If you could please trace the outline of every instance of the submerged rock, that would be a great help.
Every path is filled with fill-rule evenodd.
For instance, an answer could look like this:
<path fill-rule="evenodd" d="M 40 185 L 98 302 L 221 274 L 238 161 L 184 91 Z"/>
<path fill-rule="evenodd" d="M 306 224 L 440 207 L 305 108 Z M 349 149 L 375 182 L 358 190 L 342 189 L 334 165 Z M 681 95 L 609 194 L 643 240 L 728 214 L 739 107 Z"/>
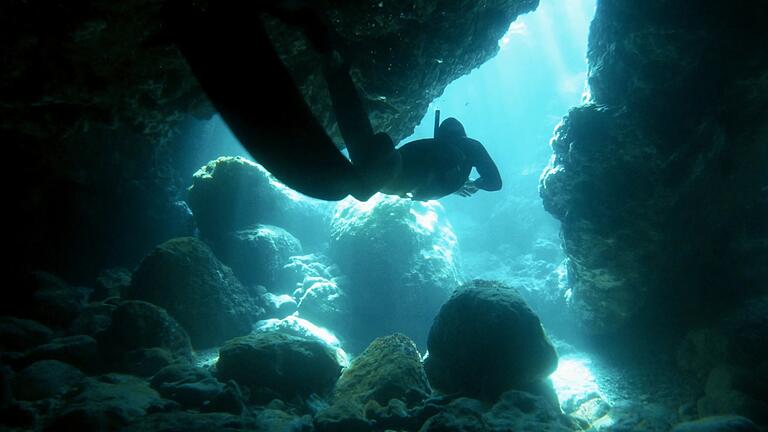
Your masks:
<path fill-rule="evenodd" d="M 422 432 L 455 431 L 453 430 L 480 432 L 524 431 L 553 431 L 562 432 L 578 430 L 574 423 L 545 400 L 532 394 L 516 391 L 508 391 L 500 396 L 499 401 L 491 406 L 478 400 L 462 397 L 451 402 L 444 410 L 428 419 L 418 431 Z"/>
<path fill-rule="evenodd" d="M 129 354 L 137 350 L 156 348 L 161 348 L 180 360 L 191 361 L 193 357 L 192 348 L 189 337 L 182 327 L 163 309 L 148 302 L 132 300 L 121 303 L 114 311 L 111 324 L 103 337 L 105 349 L 110 357 L 122 367 L 129 366 L 137 360 L 137 353 Z"/>
<path fill-rule="evenodd" d="M 514 289 L 497 283 L 485 281 L 473 281 L 459 288 L 440 310 L 429 333 L 428 344 L 429 354 L 425 361 L 425 367 L 431 386 L 445 393 L 456 393 L 480 399 L 493 400 L 506 390 L 515 389 L 529 389 L 553 372 L 557 366 L 557 353 L 545 334 L 538 318 Z"/>
<path fill-rule="evenodd" d="M 364 352 L 354 359 L 350 366 L 344 370 L 334 389 L 334 398 L 355 402 L 364 405 L 370 401 L 375 401 L 382 405 L 386 405 L 391 399 L 399 399 L 411 405 L 422 401 L 432 392 L 421 362 L 421 357 L 413 341 L 401 333 L 378 338 L 372 342 Z"/>
<path fill-rule="evenodd" d="M 675 410 L 656 402 L 640 401 L 621 401 L 613 404 L 605 415 L 596 420 L 591 423 L 591 427 L 597 432 L 605 432 L 635 430 L 641 430 L 651 432 L 668 432 L 678 420 L 678 414 Z"/>
<path fill-rule="evenodd" d="M 96 282 L 93 293 L 90 298 L 91 301 L 103 300 L 112 297 L 120 297 L 127 289 L 130 285 L 131 279 L 131 271 L 125 268 L 110 268 L 100 272 L 96 279 Z"/>
<path fill-rule="evenodd" d="M 751 369 L 728 366 L 720 366 L 713 369 L 706 380 L 705 395 L 697 402 L 698 414 L 702 417 L 720 415 L 737 415 L 746 417 L 755 422 L 762 425 L 768 425 L 768 365 L 768 361 Z"/>
<path fill-rule="evenodd" d="M 746 418 L 738 416 L 714 416 L 712 417 L 706 417 L 698 420 L 681 423 L 674 427 L 670 432 L 757 432 L 761 430 L 752 422 Z"/>
<path fill-rule="evenodd" d="M 768 317 L 768 297 L 764 295 L 734 305 L 719 317 L 710 320 L 707 326 L 689 331 L 677 350 L 677 363 L 681 369 L 693 373 L 702 380 L 704 396 L 699 399 L 697 406 L 699 416 L 734 414 L 743 415 L 758 423 L 768 424 L 768 394 L 765 390 L 768 386 Z"/>
<path fill-rule="evenodd" d="M 274 429 L 260 428 L 254 418 L 222 413 L 197 413 L 189 411 L 180 411 L 176 412 L 152 414 L 143 418 L 139 421 L 120 430 L 127 432 L 161 431 L 172 432 L 243 431 L 265 431 Z"/>
<path fill-rule="evenodd" d="M 97 338 L 110 327 L 112 320 L 112 314 L 117 306 L 113 303 L 99 302 L 94 302 L 85 307 L 70 325 L 69 329 L 71 333 L 88 335 Z"/>
<path fill-rule="evenodd" d="M 347 354 L 344 350 L 340 341 L 331 331 L 323 327 L 318 326 L 308 320 L 295 316 L 289 316 L 282 319 L 269 319 L 258 322 L 254 327 L 254 332 L 261 333 L 266 333 L 277 332 L 292 336 L 313 340 L 318 342 L 324 345 L 335 354 L 337 362 L 343 367 L 349 366 L 349 358 Z"/>
<path fill-rule="evenodd" d="M 151 348 L 140 348 L 131 350 L 126 352 L 122 355 L 117 367 L 122 372 L 141 377 L 146 377 L 151 376 L 163 368 L 180 361 L 187 360 L 184 357 L 180 358 L 166 349 L 157 347 Z"/>
<path fill-rule="evenodd" d="M 57 360 L 71 365 L 88 372 L 93 372 L 103 367 L 103 363 L 97 342 L 93 337 L 85 335 L 74 335 L 55 339 L 47 343 L 39 346 L 32 350 L 25 356 L 24 361 L 30 363 L 41 360 Z"/>
<path fill-rule="evenodd" d="M 220 157 L 199 169 L 194 175 L 192 185 L 189 189 L 188 202 L 198 226 L 204 237 L 216 241 L 231 233 L 246 229 L 256 224 L 271 224 L 283 227 L 299 238 L 303 244 L 317 244 L 323 242 L 327 236 L 328 203 L 304 197 L 280 183 L 260 165 L 240 157 Z"/>
<path fill-rule="evenodd" d="M 329 248 L 330 255 L 347 279 L 341 286 L 348 297 L 350 312 L 347 328 L 336 330 L 348 336 L 355 349 L 361 349 L 378 335 L 403 332 L 419 344 L 423 344 L 425 335 L 433 318 L 440 306 L 459 283 L 459 277 L 456 259 L 458 253 L 456 237 L 439 203 L 435 201 L 419 202 L 381 195 L 377 195 L 365 202 L 348 199 L 338 203 L 332 223 L 332 233 Z"/>
<path fill-rule="evenodd" d="M 284 286 L 293 286 L 292 296 L 296 299 L 298 316 L 318 325 L 338 331 L 346 328 L 351 314 L 351 307 L 346 293 L 340 285 L 343 279 L 337 266 L 330 263 L 328 257 L 318 254 L 291 257 L 288 264 L 283 268 Z"/>
<path fill-rule="evenodd" d="M 268 225 L 258 225 L 226 234 L 214 243 L 214 249 L 222 262 L 229 266 L 241 282 L 248 285 L 262 285 L 272 292 L 283 292 L 285 287 L 277 286 L 284 266 L 289 263 L 289 257 L 302 254 L 302 247 L 300 242 L 288 232 L 280 227 Z"/>
<path fill-rule="evenodd" d="M 218 260 L 207 245 L 194 237 L 183 237 L 170 240 L 160 245 L 144 258 L 134 274 L 131 285 L 126 294 L 127 298 L 147 301 L 162 307 L 179 322 L 189 335 L 193 345 L 197 348 L 211 347 L 229 338 L 248 333 L 252 324 L 263 311 L 259 299 L 255 298 L 235 277 L 231 270 Z"/>
<path fill-rule="evenodd" d="M 85 376 L 80 370 L 66 363 L 56 360 L 41 360 L 30 365 L 20 371 L 12 380 L 13 395 L 16 399 L 23 400 L 40 400 L 59 396 L 65 393 L 83 380 Z"/>
<path fill-rule="evenodd" d="M 41 271 L 36 271 L 30 277 L 31 286 L 24 288 L 30 290 L 32 297 L 28 305 L 22 306 L 20 310 L 13 311 L 14 314 L 21 313 L 52 327 L 66 328 L 77 316 L 86 305 L 91 289 L 73 286 L 53 274 Z"/>
<path fill-rule="evenodd" d="M 280 332 L 273 331 L 256 333 L 227 341 L 221 349 L 216 368 L 219 379 L 225 381 L 232 379 L 239 384 L 248 387 L 253 391 L 263 388 L 279 397 L 289 399 L 295 396 L 307 396 L 312 393 L 323 394 L 330 390 L 342 371 L 334 352 L 321 342 L 313 339 L 285 334 Z"/>
<path fill-rule="evenodd" d="M 644 327 L 653 322 L 695 322 L 706 308 L 717 310 L 742 295 L 762 290 L 768 277 L 768 236 L 765 180 L 767 130 L 765 124 L 768 89 L 765 78 L 768 59 L 755 53 L 764 51 L 766 8 L 752 2 L 726 3 L 708 0 L 694 11 L 682 3 L 654 0 L 643 2 L 618 0 L 598 3 L 590 30 L 588 51 L 590 96 L 587 103 L 571 110 L 556 129 L 551 142 L 553 157 L 541 176 L 540 193 L 546 210 L 560 220 L 564 249 L 570 261 L 571 302 L 585 329 L 597 335 Z"/>
<path fill-rule="evenodd" d="M 412 423 L 413 414 L 407 410 L 423 401 L 432 392 L 421 362 L 421 357 L 413 341 L 401 334 L 396 334 L 378 338 L 344 370 L 335 386 L 331 405 L 320 411 L 316 416 L 315 422 L 320 430 L 368 430 L 374 425 L 381 427 L 385 424 L 391 426 Z"/>
<path fill-rule="evenodd" d="M 348 321 L 354 314 L 349 297 L 344 290 L 335 279 L 318 278 L 307 280 L 307 287 L 303 288 L 297 305 L 298 315 L 310 321 L 329 328 L 344 331 L 349 324 Z"/>
<path fill-rule="evenodd" d="M 110 374 L 95 378 L 88 378 L 74 391 L 67 394 L 61 408 L 56 412 L 52 421 L 46 430 L 75 430 L 88 431 L 115 430 L 144 417 L 149 413 L 167 411 L 175 407 L 174 403 L 161 398 L 157 392 L 150 388 L 146 381 L 127 375 Z"/>
<path fill-rule="evenodd" d="M 4 316 L 0 318 L 0 352 L 17 351 L 22 352 L 41 344 L 45 343 L 53 337 L 53 333 L 49 328 L 42 324 L 35 321 Z"/>
<path fill-rule="evenodd" d="M 151 379 L 151 386 L 160 393 L 163 397 L 176 401 L 185 409 L 199 409 L 204 407 L 224 392 L 225 386 L 215 378 L 207 370 L 187 364 L 174 364 L 166 367 L 157 372 Z"/>

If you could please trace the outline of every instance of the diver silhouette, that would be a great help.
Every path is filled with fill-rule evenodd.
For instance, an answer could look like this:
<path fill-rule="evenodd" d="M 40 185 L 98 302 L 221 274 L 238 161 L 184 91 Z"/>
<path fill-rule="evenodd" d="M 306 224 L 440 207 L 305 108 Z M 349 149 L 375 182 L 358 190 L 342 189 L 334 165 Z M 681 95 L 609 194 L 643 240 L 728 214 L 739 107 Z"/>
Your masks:
<path fill-rule="evenodd" d="M 386 133 L 374 133 L 363 102 L 335 45 L 337 36 L 322 14 L 300 2 L 271 1 L 261 2 L 240 2 L 229 0 L 210 2 L 206 11 L 181 0 L 168 2 L 164 11 L 165 22 L 177 46 L 212 103 L 231 130 L 254 159 L 287 186 L 306 195 L 325 200 L 340 200 L 350 195 L 364 202 L 378 191 L 418 200 L 436 199 L 454 193 L 468 197 L 480 189 L 493 191 L 501 189 L 501 178 L 495 164 L 481 143 L 468 137 L 459 121 L 449 117 L 436 128 L 435 138 L 416 140 L 397 148 Z M 322 57 L 323 68 L 338 126 L 349 154 L 349 160 L 338 149 L 313 114 L 271 43 L 260 17 L 262 13 L 270 14 L 287 23 L 301 28 L 315 51 Z M 477 169 L 479 179 L 468 180 L 473 167 Z"/>

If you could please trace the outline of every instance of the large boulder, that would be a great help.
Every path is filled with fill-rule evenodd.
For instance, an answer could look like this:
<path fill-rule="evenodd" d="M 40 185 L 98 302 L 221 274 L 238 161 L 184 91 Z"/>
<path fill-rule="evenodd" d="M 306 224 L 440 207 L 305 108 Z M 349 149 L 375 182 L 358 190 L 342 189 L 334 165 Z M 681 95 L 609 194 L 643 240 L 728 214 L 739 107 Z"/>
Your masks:
<path fill-rule="evenodd" d="M 245 229 L 256 224 L 270 224 L 284 227 L 306 244 L 315 245 L 324 241 L 327 237 L 327 221 L 329 214 L 329 207 L 327 203 L 305 197 L 288 188 L 278 181 L 261 166 L 242 157 L 221 157 L 210 162 L 198 170 L 194 175 L 187 199 L 198 227 L 205 238 L 216 240 L 230 233 Z"/>
<path fill-rule="evenodd" d="M 333 217 L 329 253 L 347 279 L 341 286 L 346 293 L 351 313 L 346 329 L 337 329 L 347 334 L 354 348 L 361 349 L 377 336 L 401 331 L 422 346 L 430 323 L 440 306 L 459 283 L 457 256 L 458 252 L 456 237 L 439 203 L 435 201 L 419 202 L 377 194 L 365 203 L 349 198 L 339 203 Z"/>
<path fill-rule="evenodd" d="M 281 280 L 281 274 L 283 267 L 289 263 L 289 257 L 302 254 L 302 245 L 295 237 L 285 230 L 279 227 L 270 225 L 257 225 L 226 234 L 214 243 L 213 247 L 221 261 L 231 268 L 241 282 L 248 285 L 262 285 L 273 292 L 284 291 L 282 286 L 277 285 Z"/>
<path fill-rule="evenodd" d="M 193 357 L 192 348 L 189 337 L 182 327 L 163 309 L 153 304 L 142 301 L 131 300 L 123 302 L 115 309 L 110 326 L 102 338 L 105 349 L 113 362 L 118 366 L 122 368 L 136 362 L 138 353 L 130 354 L 135 351 L 157 348 L 165 350 L 178 360 L 191 361 Z"/>
<path fill-rule="evenodd" d="M 313 339 L 273 331 L 256 333 L 230 340 L 220 350 L 219 360 L 216 365 L 218 377 L 221 381 L 233 380 L 255 392 L 265 392 L 272 396 L 288 399 L 298 396 L 307 396 L 313 393 L 321 394 L 329 392 L 342 371 L 334 352 L 321 342 Z"/>
<path fill-rule="evenodd" d="M 182 325 L 189 335 L 195 348 L 209 347 L 235 336 L 247 334 L 253 322 L 263 311 L 259 300 L 237 280 L 231 270 L 220 262 L 206 244 L 194 237 L 184 237 L 170 240 L 158 246 L 143 259 L 133 276 L 131 284 L 126 294 L 126 298 L 142 300 L 161 306 Z"/>
<path fill-rule="evenodd" d="M 280 319 L 269 319 L 258 322 L 254 327 L 254 332 L 267 332 L 265 333 L 277 332 L 292 336 L 313 340 L 321 343 L 334 353 L 337 361 L 343 367 L 349 366 L 349 357 L 342 347 L 340 340 L 330 331 L 323 327 L 318 326 L 307 320 L 293 315 Z"/>
<path fill-rule="evenodd" d="M 481 399 L 493 400 L 506 390 L 534 388 L 557 368 L 557 353 L 545 334 L 538 318 L 514 289 L 497 283 L 477 280 L 461 286 L 441 308 L 429 333 L 428 344 L 428 356 L 425 362 L 425 368 L 430 382 L 434 388 L 445 393 L 456 393 Z"/>

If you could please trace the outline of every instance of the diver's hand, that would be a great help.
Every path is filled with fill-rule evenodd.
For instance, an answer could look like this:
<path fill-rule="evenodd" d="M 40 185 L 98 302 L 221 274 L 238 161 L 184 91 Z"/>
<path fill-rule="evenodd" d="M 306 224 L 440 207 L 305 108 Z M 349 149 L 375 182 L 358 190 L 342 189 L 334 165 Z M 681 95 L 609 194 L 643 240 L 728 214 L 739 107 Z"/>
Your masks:
<path fill-rule="evenodd" d="M 461 188 L 453 193 L 464 197 L 468 197 L 476 193 L 480 189 L 475 185 L 474 180 L 468 180 Z"/>

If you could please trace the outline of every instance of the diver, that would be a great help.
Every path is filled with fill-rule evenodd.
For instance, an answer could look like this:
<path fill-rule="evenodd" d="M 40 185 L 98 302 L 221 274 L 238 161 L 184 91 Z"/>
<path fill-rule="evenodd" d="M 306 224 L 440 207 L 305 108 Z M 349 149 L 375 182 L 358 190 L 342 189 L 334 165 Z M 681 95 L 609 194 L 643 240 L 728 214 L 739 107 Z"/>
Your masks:
<path fill-rule="evenodd" d="M 300 2 L 273 1 L 259 2 L 240 2 L 229 0 L 210 2 L 204 11 L 182 0 L 173 0 L 165 10 L 165 21 L 176 44 L 214 106 L 247 151 L 274 176 L 289 187 L 308 196 L 326 200 L 340 200 L 350 195 L 363 202 L 378 192 L 419 200 L 437 199 L 453 193 L 468 197 L 480 190 L 495 191 L 501 189 L 501 179 L 497 167 L 481 143 L 468 137 L 459 121 L 450 117 L 437 126 L 434 138 L 414 141 L 397 148 L 386 133 L 374 133 L 364 105 L 334 42 L 337 36 L 323 15 Z M 268 13 L 289 24 L 299 26 L 316 52 L 322 56 L 323 71 L 340 131 L 349 153 L 349 160 L 338 149 L 313 114 L 272 45 L 259 17 L 260 13 Z M 474 166 L 481 177 L 473 180 L 468 179 Z"/>

